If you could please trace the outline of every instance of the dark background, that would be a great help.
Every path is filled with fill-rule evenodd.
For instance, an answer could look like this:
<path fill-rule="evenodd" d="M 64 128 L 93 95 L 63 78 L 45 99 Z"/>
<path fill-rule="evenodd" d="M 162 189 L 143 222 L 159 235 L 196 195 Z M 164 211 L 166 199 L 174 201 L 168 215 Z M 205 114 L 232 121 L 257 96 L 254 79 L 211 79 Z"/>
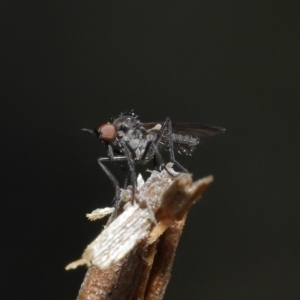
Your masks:
<path fill-rule="evenodd" d="M 3 299 L 75 299 L 85 272 L 84 267 L 67 273 L 63 267 L 80 256 L 85 247 L 100 231 L 104 222 L 91 223 L 85 217 L 85 213 L 110 204 L 115 191 L 95 160 L 105 154 L 104 147 L 92 136 L 79 130 L 83 127 L 92 128 L 127 110 L 134 109 L 142 121 L 164 120 L 167 115 L 173 120 L 219 125 L 227 128 L 227 134 L 210 139 L 189 158 L 177 157 L 197 178 L 210 174 L 215 175 L 215 182 L 191 210 L 176 257 L 171 281 L 164 299 L 246 300 L 259 299 L 300 299 L 299 216 L 300 210 L 299 187 L 299 52 L 299 2 L 285 1 L 98 1 L 1 1 L 1 127 L 1 238 L 2 267 L 1 292 Z M 112 168 L 120 179 L 123 174 L 116 168 Z"/>

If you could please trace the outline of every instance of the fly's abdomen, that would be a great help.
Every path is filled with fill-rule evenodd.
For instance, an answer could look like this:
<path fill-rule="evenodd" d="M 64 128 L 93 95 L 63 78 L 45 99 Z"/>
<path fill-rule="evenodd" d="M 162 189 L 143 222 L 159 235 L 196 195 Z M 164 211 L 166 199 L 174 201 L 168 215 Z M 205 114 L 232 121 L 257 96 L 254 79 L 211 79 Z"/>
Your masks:
<path fill-rule="evenodd" d="M 184 154 L 190 155 L 194 150 L 200 142 L 200 140 L 199 138 L 195 138 L 190 135 L 186 135 L 178 134 L 173 133 L 172 136 L 174 145 L 177 149 L 179 153 L 186 153 Z"/>
<path fill-rule="evenodd" d="M 199 138 L 195 138 L 189 135 L 176 134 L 174 133 L 172 134 L 173 142 L 175 143 L 185 145 L 191 147 L 196 147 L 199 143 Z"/>

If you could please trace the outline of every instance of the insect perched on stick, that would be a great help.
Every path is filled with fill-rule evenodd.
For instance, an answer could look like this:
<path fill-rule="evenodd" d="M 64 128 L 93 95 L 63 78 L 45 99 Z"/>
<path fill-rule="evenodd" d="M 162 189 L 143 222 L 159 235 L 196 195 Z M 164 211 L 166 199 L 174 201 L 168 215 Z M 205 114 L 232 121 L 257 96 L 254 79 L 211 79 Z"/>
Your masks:
<path fill-rule="evenodd" d="M 134 113 L 123 113 L 111 123 L 105 123 L 94 130 L 88 129 L 82 129 L 94 134 L 107 146 L 107 157 L 101 157 L 97 160 L 100 166 L 112 182 L 115 188 L 115 196 L 114 200 L 117 205 L 120 198 L 120 187 L 118 181 L 105 164 L 107 162 L 118 162 L 127 161 L 132 187 L 132 201 L 134 201 L 136 186 L 136 179 L 135 164 L 145 164 L 155 158 L 155 162 L 159 165 L 160 169 L 165 169 L 169 172 L 164 162 L 160 152 L 161 148 L 168 147 L 170 155 L 170 161 L 183 172 L 188 173 L 188 170 L 181 165 L 175 158 L 174 149 L 181 153 L 191 154 L 200 142 L 200 138 L 212 136 L 225 132 L 225 128 L 194 123 L 181 123 L 173 122 L 168 118 L 163 122 L 152 122 L 144 123 L 140 121 Z"/>

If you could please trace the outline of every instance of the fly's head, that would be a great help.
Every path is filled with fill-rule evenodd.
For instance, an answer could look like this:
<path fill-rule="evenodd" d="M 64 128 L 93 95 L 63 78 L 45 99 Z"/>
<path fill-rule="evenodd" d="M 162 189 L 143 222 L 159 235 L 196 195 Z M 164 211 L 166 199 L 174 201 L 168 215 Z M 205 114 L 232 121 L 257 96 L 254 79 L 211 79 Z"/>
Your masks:
<path fill-rule="evenodd" d="M 95 130 L 97 135 L 100 140 L 108 144 L 113 143 L 116 139 L 117 132 L 116 128 L 113 124 L 109 123 L 104 123 L 106 124 L 101 125 Z"/>
<path fill-rule="evenodd" d="M 83 129 L 81 130 L 86 131 L 95 135 L 102 141 L 107 144 L 117 144 L 121 140 L 126 140 L 130 138 L 131 133 L 137 129 L 140 123 L 136 115 L 132 113 L 131 115 L 121 115 L 111 123 L 108 122 L 101 125 L 94 130 L 88 129 Z"/>
<path fill-rule="evenodd" d="M 95 135 L 102 141 L 105 143 L 109 144 L 114 142 L 116 139 L 117 131 L 114 125 L 108 122 L 99 126 L 99 127 L 93 130 L 91 129 L 83 129 L 81 130 L 86 131 Z"/>

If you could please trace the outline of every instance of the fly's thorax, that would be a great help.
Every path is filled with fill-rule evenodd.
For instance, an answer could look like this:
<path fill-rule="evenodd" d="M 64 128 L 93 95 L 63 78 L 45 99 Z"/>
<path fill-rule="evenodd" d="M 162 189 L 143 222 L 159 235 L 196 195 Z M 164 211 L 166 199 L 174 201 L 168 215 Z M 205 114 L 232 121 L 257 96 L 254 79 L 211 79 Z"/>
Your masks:
<path fill-rule="evenodd" d="M 129 143 L 132 148 L 134 149 L 135 155 L 135 159 L 136 161 L 140 161 L 142 158 L 147 148 L 148 143 L 147 139 L 144 138 L 139 140 L 135 139 L 133 140 Z"/>
<path fill-rule="evenodd" d="M 147 141 L 151 142 L 149 141 L 154 141 L 157 135 L 157 133 L 155 132 L 149 132 L 151 133 L 146 133 L 148 134 L 144 137 L 148 140 Z"/>
<path fill-rule="evenodd" d="M 132 116 L 125 115 L 123 116 L 118 117 L 120 118 L 115 119 L 113 123 L 117 130 L 117 131 L 121 130 L 126 132 L 128 130 L 132 129 L 132 128 L 137 126 L 140 122 L 136 118 Z"/>

